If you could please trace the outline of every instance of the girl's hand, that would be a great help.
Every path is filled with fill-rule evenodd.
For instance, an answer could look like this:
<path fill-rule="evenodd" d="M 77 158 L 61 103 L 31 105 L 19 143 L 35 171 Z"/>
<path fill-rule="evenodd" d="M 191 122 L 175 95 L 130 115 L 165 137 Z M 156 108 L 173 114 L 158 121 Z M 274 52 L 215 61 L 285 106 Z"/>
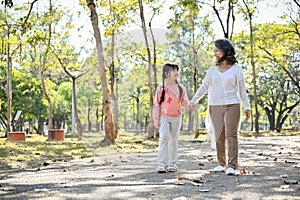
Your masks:
<path fill-rule="evenodd" d="M 251 114 L 251 110 L 245 110 L 246 121 L 247 120 L 249 119 Z"/>
<path fill-rule="evenodd" d="M 188 107 L 188 111 L 190 111 L 194 109 L 195 105 L 191 102 L 189 102 L 187 109 Z"/>
<path fill-rule="evenodd" d="M 154 121 L 154 127 L 159 130 L 160 124 L 159 126 L 159 121 Z"/>

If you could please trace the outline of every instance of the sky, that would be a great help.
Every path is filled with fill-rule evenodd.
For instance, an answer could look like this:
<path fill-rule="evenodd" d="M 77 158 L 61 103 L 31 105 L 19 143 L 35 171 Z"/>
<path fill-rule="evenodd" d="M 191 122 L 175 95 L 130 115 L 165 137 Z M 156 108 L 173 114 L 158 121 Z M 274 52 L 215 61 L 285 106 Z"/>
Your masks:
<path fill-rule="evenodd" d="M 68 8 L 72 9 L 74 13 L 74 20 L 75 30 L 72 32 L 70 41 L 76 48 L 78 51 L 80 48 L 82 43 L 77 41 L 84 41 L 89 38 L 93 38 L 93 31 L 91 23 L 89 16 L 89 11 L 81 6 L 78 5 L 78 0 L 68 0 Z M 280 18 L 284 13 L 288 11 L 282 0 L 265 0 L 257 5 L 259 12 L 255 14 L 254 23 L 284 23 L 284 21 Z M 161 15 L 154 18 L 153 24 L 153 28 L 162 29 L 166 29 L 167 20 L 172 16 L 172 12 L 169 10 L 169 6 L 175 1 L 173 0 L 168 0 L 164 3 L 164 7 Z M 235 32 L 238 32 L 243 29 L 248 28 L 246 23 L 241 19 L 237 18 L 235 25 Z M 213 28 L 217 37 L 222 37 L 222 33 L 219 22 L 218 23 L 217 19 L 213 26 Z M 88 54 L 96 46 L 91 42 L 86 42 L 84 43 L 86 50 L 83 54 Z M 128 32 L 140 29 L 140 27 L 136 25 L 131 26 L 126 28 L 124 32 Z M 40 10 L 45 4 L 48 5 L 48 1 L 40 0 L 36 3 Z M 32 2 L 32 0 L 15 0 L 14 2 L 18 4 L 23 4 L 28 2 Z M 63 5 L 67 0 L 52 0 L 52 2 L 56 2 Z M 206 12 L 213 12 L 211 7 L 203 8 Z M 148 11 L 145 11 L 146 18 L 152 14 Z M 76 28 L 83 26 L 82 30 L 79 33 Z M 79 18 L 77 14 L 76 14 L 79 10 L 82 13 Z M 285 2 L 291 1 L 293 0 L 285 0 Z M 136 33 L 133 37 L 137 37 Z M 136 40 L 140 40 L 140 38 Z M 81 37 L 78 36 L 81 35 Z"/>

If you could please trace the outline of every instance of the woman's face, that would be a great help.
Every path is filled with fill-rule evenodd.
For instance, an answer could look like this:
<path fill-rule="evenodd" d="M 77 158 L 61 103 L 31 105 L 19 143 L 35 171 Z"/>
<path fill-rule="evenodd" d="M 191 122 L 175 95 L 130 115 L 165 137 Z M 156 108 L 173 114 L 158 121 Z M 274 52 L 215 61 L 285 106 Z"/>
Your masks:
<path fill-rule="evenodd" d="M 216 47 L 214 47 L 214 55 L 217 61 L 218 61 L 222 58 L 224 54 L 222 50 Z"/>

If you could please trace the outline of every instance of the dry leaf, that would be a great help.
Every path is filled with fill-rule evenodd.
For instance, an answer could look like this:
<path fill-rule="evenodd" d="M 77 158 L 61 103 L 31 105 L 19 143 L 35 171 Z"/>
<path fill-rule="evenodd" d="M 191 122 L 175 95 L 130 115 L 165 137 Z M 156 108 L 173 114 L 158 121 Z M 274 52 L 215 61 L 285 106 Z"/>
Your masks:
<path fill-rule="evenodd" d="M 242 168 L 238 171 L 240 171 L 240 174 L 246 174 L 246 169 L 244 168 Z"/>
<path fill-rule="evenodd" d="M 282 178 L 287 178 L 289 176 L 286 174 L 279 176 Z"/>
<path fill-rule="evenodd" d="M 298 180 L 284 180 L 284 183 L 287 184 L 298 184 Z"/>
<path fill-rule="evenodd" d="M 209 192 L 211 190 L 207 189 L 199 189 L 199 192 Z"/>
<path fill-rule="evenodd" d="M 207 157 L 208 162 L 209 161 L 212 161 L 214 159 L 211 157 Z"/>
<path fill-rule="evenodd" d="M 279 188 L 284 189 L 289 189 L 289 185 L 281 185 L 281 187 Z"/>

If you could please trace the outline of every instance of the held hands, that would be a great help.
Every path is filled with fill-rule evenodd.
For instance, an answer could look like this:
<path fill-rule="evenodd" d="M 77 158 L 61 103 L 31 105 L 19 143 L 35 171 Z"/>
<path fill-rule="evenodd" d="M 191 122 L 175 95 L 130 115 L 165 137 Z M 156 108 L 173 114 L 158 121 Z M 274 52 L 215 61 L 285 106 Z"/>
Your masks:
<path fill-rule="evenodd" d="M 188 111 L 192 111 L 195 107 L 195 104 L 191 102 L 190 101 L 187 107 Z"/>
<path fill-rule="evenodd" d="M 251 114 L 251 110 L 245 110 L 246 120 L 248 120 L 249 119 Z"/>

